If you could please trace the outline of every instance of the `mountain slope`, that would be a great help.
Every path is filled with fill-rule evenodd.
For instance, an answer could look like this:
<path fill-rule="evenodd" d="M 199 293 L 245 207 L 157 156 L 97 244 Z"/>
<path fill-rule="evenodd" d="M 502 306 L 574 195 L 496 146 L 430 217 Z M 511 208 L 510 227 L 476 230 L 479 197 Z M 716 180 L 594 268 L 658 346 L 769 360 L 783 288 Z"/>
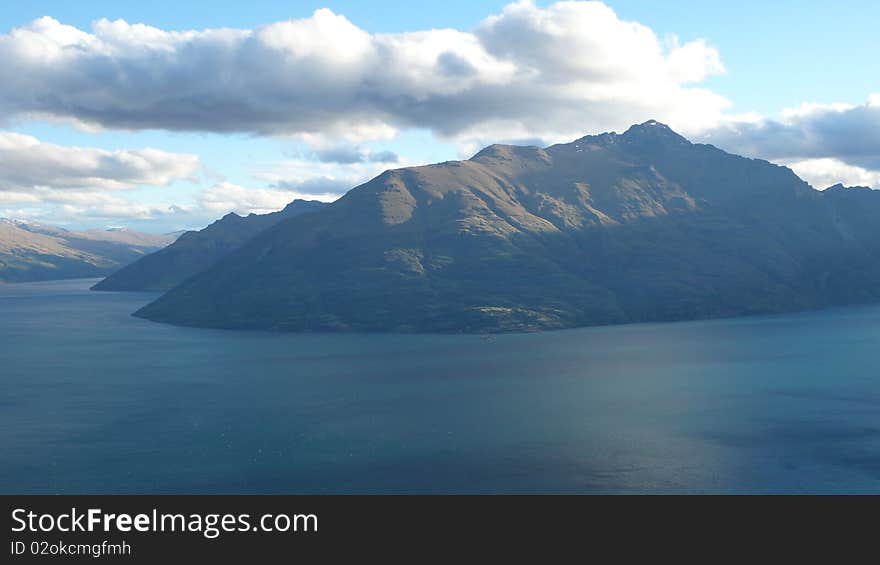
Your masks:
<path fill-rule="evenodd" d="M 325 203 L 317 201 L 295 200 L 279 212 L 261 215 L 254 214 L 244 217 L 231 213 L 198 232 L 192 231 L 184 233 L 171 245 L 141 259 L 114 273 L 94 286 L 92 290 L 125 291 L 162 291 L 167 290 L 209 267 L 257 234 L 282 220 L 321 208 Z"/>
<path fill-rule="evenodd" d="M 173 241 L 175 235 L 148 234 L 123 230 L 106 230 L 75 231 L 34 223 L 0 218 L 0 282 L 24 282 L 68 278 L 96 277 L 105 275 Z"/>
<path fill-rule="evenodd" d="M 726 153 L 712 146 L 693 144 L 658 122 L 648 121 L 621 134 L 604 134 L 546 148 L 496 145 L 484 149 L 470 160 L 388 171 L 315 214 L 273 226 L 199 276 L 194 277 L 135 314 L 153 320 L 193 326 L 295 330 L 478 332 L 536 330 L 633 321 L 672 320 L 784 311 L 880 299 L 880 266 L 877 243 L 865 240 L 870 226 L 853 217 L 847 206 L 810 187 L 787 168 Z"/>

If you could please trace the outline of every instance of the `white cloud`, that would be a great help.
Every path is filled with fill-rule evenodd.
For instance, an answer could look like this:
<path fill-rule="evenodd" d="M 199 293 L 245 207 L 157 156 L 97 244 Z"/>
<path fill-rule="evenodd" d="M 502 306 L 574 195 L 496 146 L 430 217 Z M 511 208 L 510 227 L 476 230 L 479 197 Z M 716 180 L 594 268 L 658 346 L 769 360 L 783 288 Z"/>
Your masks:
<path fill-rule="evenodd" d="M 50 187 L 56 189 L 86 189 L 91 190 L 126 189 L 141 185 L 165 186 L 177 179 L 193 178 L 199 166 L 198 156 L 187 154 L 175 154 L 153 149 L 107 151 L 101 149 L 63 146 L 42 142 L 31 136 L 10 132 L 0 132 L 0 191 L 28 192 L 40 187 Z"/>
<path fill-rule="evenodd" d="M 250 213 L 263 214 L 279 210 L 295 199 L 316 200 L 330 203 L 352 188 L 374 177 L 385 169 L 387 164 L 378 158 L 350 161 L 346 159 L 318 161 L 306 159 L 290 159 L 253 171 L 253 177 L 266 187 L 248 187 L 229 182 L 219 182 L 196 195 L 197 209 L 218 217 L 232 211 L 244 216 Z M 359 149 L 351 149 L 359 155 L 371 156 L 370 152 Z M 404 166 L 409 163 L 395 155 L 399 161 L 394 166 Z M 332 152 L 343 150 L 336 146 L 322 149 Z"/>
<path fill-rule="evenodd" d="M 833 158 L 867 168 L 880 168 L 880 106 L 877 102 L 877 95 L 872 95 L 866 103 L 861 105 L 804 103 L 797 107 L 784 110 L 779 120 L 765 119 L 745 121 L 731 120 L 719 127 L 704 132 L 700 138 L 728 150 L 751 156 L 790 161 L 810 159 Z"/>
<path fill-rule="evenodd" d="M 843 113 L 857 108 L 857 106 L 843 103 L 835 103 L 825 104 L 810 102 L 802 102 L 799 106 L 783 109 L 781 113 L 781 122 L 785 124 L 791 125 L 800 120 L 807 120 L 818 115 L 824 114 Z"/>
<path fill-rule="evenodd" d="M 699 39 L 681 46 L 677 37 L 672 37 L 672 46 L 668 58 L 668 64 L 671 71 L 681 83 L 701 82 L 711 75 L 724 73 L 725 69 L 721 61 L 720 55 L 717 50 L 708 45 L 705 40 Z"/>
<path fill-rule="evenodd" d="M 880 99 L 874 94 L 862 105 L 805 103 L 782 111 L 779 119 L 730 119 L 721 125 L 704 132 L 697 138 L 735 153 L 772 160 L 788 164 L 808 181 L 820 188 L 839 182 L 876 187 L 880 185 Z"/>
<path fill-rule="evenodd" d="M 703 41 L 663 43 L 647 26 L 622 20 L 601 2 L 562 2 L 543 7 L 521 1 L 484 20 L 472 32 L 449 29 L 371 35 L 328 9 L 317 10 L 311 17 L 275 23 L 252 30 L 214 29 L 176 32 L 122 21 L 98 20 L 87 32 L 46 17 L 0 36 L 0 115 L 8 118 L 38 115 L 106 128 L 226 131 L 341 137 L 354 141 L 387 137 L 402 128 L 426 128 L 443 137 L 480 139 L 529 136 L 555 140 L 575 137 L 590 131 L 621 128 L 652 116 L 687 130 L 716 123 L 729 102 L 717 94 L 691 85 L 723 70 L 718 51 Z"/>
<path fill-rule="evenodd" d="M 246 187 L 227 182 L 220 182 L 197 192 L 190 202 L 142 203 L 116 192 L 69 190 L 39 187 L 26 192 L 0 191 L 0 216 L 21 219 L 44 219 L 53 223 L 73 223 L 101 225 L 108 221 L 125 224 L 130 222 L 151 220 L 169 230 L 181 227 L 202 227 L 213 220 L 230 212 L 246 215 L 252 213 L 263 214 L 279 210 L 295 199 L 330 201 L 337 199 L 350 186 L 331 192 L 317 191 L 332 186 L 306 181 L 299 183 L 289 181 L 276 187 L 264 188 Z"/>
<path fill-rule="evenodd" d="M 389 168 L 396 168 L 408 166 L 412 164 L 408 159 L 395 155 L 396 161 L 390 163 L 381 158 L 377 157 L 349 163 L 336 160 L 318 161 L 300 158 L 289 159 L 263 167 L 258 167 L 253 170 L 253 177 L 258 180 L 267 183 L 269 187 L 291 191 L 311 199 L 330 200 L 337 198 L 349 190 L 369 180 Z M 363 153 L 370 156 L 375 155 L 367 152 Z"/>
<path fill-rule="evenodd" d="M 296 199 L 317 200 L 328 202 L 337 199 L 339 194 L 313 194 L 299 193 L 291 190 L 266 188 L 249 188 L 227 182 L 221 182 L 201 192 L 197 197 L 198 203 L 201 209 L 219 216 L 233 211 L 241 215 L 246 215 L 251 213 L 262 214 L 273 212 L 284 208 L 287 204 Z"/>
<path fill-rule="evenodd" d="M 262 214 L 279 210 L 295 199 L 332 201 L 351 188 L 375 175 L 391 156 L 374 153 L 356 146 L 350 149 L 363 159 L 353 163 L 325 162 L 306 159 L 291 159 L 253 170 L 256 179 L 264 187 L 247 187 L 227 182 L 219 182 L 188 197 L 177 191 L 168 191 L 156 202 L 141 202 L 147 194 L 142 190 L 137 195 L 126 189 L 167 185 L 176 180 L 194 178 L 201 163 L 196 155 L 169 153 L 153 149 L 107 151 L 103 149 L 61 146 L 42 142 L 32 136 L 0 131 L 0 215 L 25 219 L 43 219 L 58 223 L 101 224 L 152 220 L 171 229 L 175 226 L 200 227 L 229 212 Z M 334 147 L 327 147 L 328 157 L 332 157 Z"/>
<path fill-rule="evenodd" d="M 880 171 L 874 171 L 848 164 L 837 159 L 829 158 L 819 158 L 785 163 L 801 177 L 818 189 L 824 189 L 837 183 L 841 183 L 847 186 L 865 186 L 873 188 L 880 188 Z"/>
<path fill-rule="evenodd" d="M 393 151 L 372 151 L 356 144 L 335 142 L 331 143 L 323 140 L 319 143 L 312 143 L 307 155 L 325 163 L 334 163 L 342 165 L 371 162 L 376 163 L 397 163 L 401 158 Z"/>
<path fill-rule="evenodd" d="M 110 151 L 96 148 L 65 146 L 42 142 L 35 137 L 17 133 L 0 131 L 0 215 L 19 218 L 47 218 L 54 222 L 118 220 L 145 220 L 176 215 L 190 210 L 170 204 L 143 204 L 123 195 L 126 190 L 144 186 L 148 187 L 165 186 L 179 179 L 197 180 L 196 174 L 201 162 L 196 155 L 170 153 L 156 149 L 122 150 Z"/>
<path fill-rule="evenodd" d="M 133 201 L 116 193 L 80 191 L 76 190 L 61 190 L 44 187 L 40 187 L 27 192 L 0 191 L 0 216 L 21 219 L 44 219 L 53 223 L 64 224 L 74 222 L 100 224 L 107 220 L 126 222 L 136 220 L 154 220 L 179 215 L 185 215 L 194 212 L 193 206 L 180 206 L 169 204 L 147 204 Z"/>

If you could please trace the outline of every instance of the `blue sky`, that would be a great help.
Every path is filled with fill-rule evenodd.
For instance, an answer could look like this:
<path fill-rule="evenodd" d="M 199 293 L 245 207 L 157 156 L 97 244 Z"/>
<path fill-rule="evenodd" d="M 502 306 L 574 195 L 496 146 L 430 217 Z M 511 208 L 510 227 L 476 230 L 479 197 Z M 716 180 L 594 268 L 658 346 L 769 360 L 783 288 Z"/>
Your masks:
<path fill-rule="evenodd" d="M 209 124 L 202 115 L 180 129 L 165 116 L 152 115 L 123 84 L 87 99 L 67 91 L 74 72 L 101 77 L 92 63 L 50 69 L 26 54 L 20 75 L 40 77 L 0 86 L 3 132 L 28 135 L 44 144 L 45 158 L 57 164 L 58 147 L 89 149 L 92 161 L 110 162 L 98 172 L 80 172 L 89 178 L 103 175 L 95 188 L 72 176 L 76 171 L 30 179 L 26 168 L 0 186 L 0 215 L 15 215 L 78 227 L 122 225 L 158 231 L 201 226 L 227 209 L 263 212 L 277 205 L 282 191 L 330 199 L 347 184 L 363 180 L 383 168 L 465 157 L 483 143 L 495 141 L 555 141 L 658 116 L 689 135 L 732 150 L 786 163 L 818 186 L 832 179 L 876 185 L 880 161 L 869 130 L 880 111 L 870 96 L 880 93 L 880 38 L 880 4 L 873 2 L 711 2 L 619 0 L 606 2 L 621 23 L 636 22 L 650 29 L 670 59 L 676 46 L 690 46 L 666 77 L 633 78 L 653 71 L 639 66 L 640 52 L 620 53 L 629 45 L 588 26 L 566 28 L 565 50 L 543 53 L 541 42 L 527 40 L 542 22 L 558 25 L 550 2 L 537 2 L 533 9 L 513 13 L 486 32 L 485 18 L 502 13 L 508 2 L 449 1 L 425 4 L 392 1 L 356 2 L 189 2 L 161 0 L 130 2 L 96 0 L 79 2 L 37 1 L 8 4 L 0 14 L 0 33 L 7 34 L 45 15 L 85 33 L 94 33 L 92 23 L 103 18 L 145 24 L 164 32 L 221 28 L 252 30 L 291 19 L 309 19 L 317 8 L 327 7 L 367 34 L 392 34 L 448 28 L 475 34 L 493 60 L 489 61 L 463 37 L 448 39 L 461 44 L 453 63 L 463 62 L 492 87 L 471 97 L 458 92 L 450 103 L 449 84 L 439 84 L 417 69 L 389 75 L 388 84 L 406 83 L 394 99 L 408 98 L 405 107 L 386 101 L 355 109 L 342 121 L 320 117 L 340 114 L 339 106 L 323 106 L 287 81 L 263 90 L 221 93 L 222 108 L 237 107 L 236 95 L 258 106 L 284 102 L 288 107 L 266 116 L 250 113 L 230 123 Z M 559 102 L 552 93 L 535 94 L 535 84 L 509 78 L 529 64 L 554 77 L 556 92 L 589 84 L 589 78 L 618 69 L 626 78 L 612 83 L 663 91 L 665 98 L 594 103 L 595 93 L 586 97 L 592 115 L 577 120 L 571 132 L 560 124 L 571 123 L 577 98 Z M 518 119 L 513 101 L 508 114 L 478 122 L 488 96 L 496 95 L 498 82 L 510 81 L 513 98 L 521 91 L 523 108 L 540 105 L 545 112 L 559 112 L 558 124 L 542 127 L 539 120 Z M 121 47 L 118 54 L 92 53 L 90 58 L 148 75 L 155 61 L 158 73 L 166 71 L 162 57 L 140 58 L 133 44 Z M 121 157 L 112 152 L 153 148 L 167 153 L 145 165 L 131 165 L 139 153 Z M 318 71 L 302 74 L 303 84 L 319 80 L 332 100 L 338 87 Z M 281 42 L 320 42 L 311 35 L 280 29 Z M 321 156 L 343 150 L 356 156 L 359 162 L 333 162 Z M 183 61 L 193 49 L 178 41 L 171 56 Z M 340 83 L 349 73 L 344 52 L 330 63 L 339 62 Z M 604 66 L 591 68 L 576 63 L 592 58 L 593 48 Z M 180 90 L 198 92 L 212 78 L 191 86 L 183 77 Z M 307 65 L 279 69 L 296 79 Z M 434 53 L 421 39 L 418 46 L 398 49 Z M 397 156 L 396 161 L 372 162 L 387 151 Z M 180 154 L 198 157 L 199 167 L 190 167 Z M 87 207 L 90 193 L 106 205 Z M 349 136 L 348 123 L 367 132 Z M 360 101 L 371 94 L 344 92 Z M 12 151 L 3 163 L 27 154 Z M 126 214 L 124 201 L 140 211 Z M 395 64 L 417 59 L 405 54 Z M 341 28 L 340 44 L 351 35 Z M 686 115 L 689 104 L 694 106 L 694 119 Z M 39 97 L 42 107 L 26 105 Z M 865 140 L 853 151 L 851 140 Z M 164 85 L 173 95 L 175 82 Z M 87 104 L 89 112 L 74 109 Z"/>

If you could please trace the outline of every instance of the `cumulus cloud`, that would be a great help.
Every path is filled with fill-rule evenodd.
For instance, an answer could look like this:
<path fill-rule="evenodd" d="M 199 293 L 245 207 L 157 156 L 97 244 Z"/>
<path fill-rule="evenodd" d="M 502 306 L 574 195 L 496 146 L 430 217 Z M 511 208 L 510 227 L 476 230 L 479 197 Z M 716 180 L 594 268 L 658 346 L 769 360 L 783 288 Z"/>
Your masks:
<path fill-rule="evenodd" d="M 260 214 L 279 210 L 292 200 L 291 193 L 282 190 L 260 189 L 247 188 L 227 182 L 221 182 L 203 191 L 198 197 L 199 203 L 202 208 L 219 214 L 233 211 L 241 215 L 246 215 L 251 212 Z"/>
<path fill-rule="evenodd" d="M 732 121 L 707 132 L 701 138 L 718 145 L 744 154 L 759 155 L 771 159 L 801 159 L 833 157 L 852 162 L 861 162 L 880 166 L 880 97 L 874 95 L 863 105 L 805 103 L 798 107 L 784 110 L 779 119 L 762 119 L 746 122 Z"/>
<path fill-rule="evenodd" d="M 278 210 L 297 198 L 327 201 L 334 200 L 351 188 L 376 174 L 385 160 L 368 151 L 356 149 L 363 158 L 352 164 L 328 163 L 305 159 L 291 159 L 254 171 L 258 186 L 248 187 L 224 181 L 220 181 L 189 196 L 175 190 L 149 195 L 148 188 L 167 185 L 178 179 L 196 180 L 200 162 L 196 155 L 169 153 L 153 149 L 109 151 L 95 148 L 62 146 L 43 142 L 31 136 L 0 131 L 0 216 L 65 223 L 93 224 L 145 222 L 150 221 L 163 228 L 200 227 L 229 212 L 262 214 Z M 161 202 L 143 202 L 144 197 Z M 134 187 L 147 189 L 133 192 Z"/>
<path fill-rule="evenodd" d="M 197 192 L 189 202 L 142 203 L 118 193 L 73 191 L 42 187 L 26 192 L 0 191 L 0 216 L 21 219 L 43 220 L 51 223 L 89 225 L 134 225 L 138 222 L 145 222 L 142 227 L 169 231 L 186 228 L 200 228 L 231 211 L 245 216 L 251 213 L 264 214 L 279 210 L 295 199 L 331 201 L 339 197 L 338 193 L 297 192 L 296 187 L 308 190 L 318 188 L 318 184 L 306 182 L 266 188 L 243 186 L 228 182 L 220 182 Z"/>
<path fill-rule="evenodd" d="M 147 204 L 135 202 L 116 193 L 62 190 L 45 187 L 39 187 L 27 192 L 0 191 L 0 216 L 23 219 L 38 219 L 45 218 L 54 223 L 65 223 L 73 221 L 85 222 L 109 220 L 119 221 L 142 220 L 152 220 L 190 213 L 194 211 L 193 207 L 164 204 Z"/>
<path fill-rule="evenodd" d="M 384 156 L 379 153 L 371 153 L 366 151 L 361 153 L 366 158 L 352 162 L 342 162 L 331 160 L 315 160 L 299 158 L 293 158 L 274 163 L 266 167 L 253 169 L 253 178 L 264 183 L 271 189 L 285 190 L 302 198 L 329 201 L 334 200 L 349 190 L 369 180 L 388 168 L 393 163 L 393 167 L 404 167 L 412 164 L 409 160 L 390 152 L 390 155 Z"/>
<path fill-rule="evenodd" d="M 339 194 L 324 194 L 302 193 L 284 188 L 250 188 L 223 181 L 201 192 L 198 196 L 198 204 L 204 210 L 217 214 L 224 214 L 230 212 L 246 215 L 251 213 L 262 214 L 273 212 L 284 208 L 287 204 L 296 199 L 331 201 L 337 199 Z"/>
<path fill-rule="evenodd" d="M 317 159 L 323 162 L 327 162 L 344 164 L 348 164 L 364 162 L 366 158 L 363 152 L 352 146 L 346 145 L 344 146 L 335 146 L 317 149 L 314 152 Z"/>
<path fill-rule="evenodd" d="M 311 179 L 304 181 L 286 181 L 267 188 L 247 187 L 224 181 L 198 191 L 190 202 L 142 203 L 115 192 L 70 190 L 38 187 L 26 192 L 14 191 L 0 191 L 0 216 L 24 219 L 44 219 L 56 223 L 103 223 L 109 221 L 126 223 L 149 220 L 170 230 L 182 227 L 200 227 L 229 212 L 245 215 L 252 213 L 263 214 L 279 210 L 295 199 L 334 201 L 351 186 L 331 179 Z"/>
<path fill-rule="evenodd" d="M 768 159 L 787 164 L 819 188 L 838 182 L 880 187 L 880 98 L 875 93 L 862 105 L 805 103 L 795 108 L 784 110 L 778 119 L 754 119 L 747 121 L 731 120 L 700 135 L 699 139 L 736 153 Z"/>
<path fill-rule="evenodd" d="M 378 163 L 397 163 L 401 161 L 401 157 L 392 151 L 386 150 L 384 151 L 376 152 L 372 152 L 368 154 L 367 160 L 371 162 Z"/>
<path fill-rule="evenodd" d="M 847 164 L 837 159 L 829 158 L 820 158 L 789 162 L 785 163 L 801 177 L 817 188 L 823 189 L 839 183 L 849 186 L 863 186 L 880 188 L 880 171 L 874 171 L 861 167 Z"/>
<path fill-rule="evenodd" d="M 534 137 L 562 140 L 600 129 L 618 129 L 653 116 L 685 129 L 715 124 L 728 102 L 717 94 L 693 84 L 724 70 L 717 50 L 701 40 L 684 43 L 661 41 L 649 27 L 622 19 L 601 2 L 560 2 L 543 8 L 526 1 L 510 5 L 469 31 L 449 29 L 372 35 L 329 9 L 317 10 L 311 17 L 275 23 L 254 29 L 212 29 L 173 32 L 123 21 L 97 20 L 87 32 L 46 17 L 0 36 L 0 114 L 8 118 L 33 115 L 71 121 L 92 127 L 317 135 L 361 140 L 386 137 L 401 128 L 426 128 L 443 137 L 480 139 Z"/>
<path fill-rule="evenodd" d="M 328 163 L 349 164 L 370 162 L 377 163 L 397 163 L 400 159 L 396 153 L 387 150 L 383 151 L 373 152 L 351 144 L 333 144 L 328 146 L 320 146 L 312 149 L 312 153 L 317 160 Z"/>
<path fill-rule="evenodd" d="M 166 186 L 179 179 L 195 180 L 201 162 L 196 155 L 171 153 L 155 149 L 121 150 L 110 151 L 96 148 L 68 146 L 45 143 L 32 136 L 9 132 L 0 132 L 0 215 L 21 218 L 47 218 L 54 221 L 148 220 L 188 212 L 184 207 L 167 204 L 159 205 L 137 202 L 123 195 L 125 190 L 141 187 Z"/>
<path fill-rule="evenodd" d="M 32 136 L 9 132 L 0 132 L 0 192 L 29 192 L 41 187 L 48 187 L 56 189 L 125 189 L 141 185 L 165 186 L 177 179 L 193 178 L 199 166 L 199 159 L 196 155 L 170 153 L 154 149 L 108 151 L 94 148 L 62 146 L 43 142 Z"/>
<path fill-rule="evenodd" d="M 327 201 L 334 200 L 358 184 L 361 184 L 357 180 L 353 180 L 349 178 L 336 178 L 323 176 L 300 180 L 282 179 L 270 185 L 270 188 L 275 188 L 293 193 L 303 198 L 308 199 Z"/>

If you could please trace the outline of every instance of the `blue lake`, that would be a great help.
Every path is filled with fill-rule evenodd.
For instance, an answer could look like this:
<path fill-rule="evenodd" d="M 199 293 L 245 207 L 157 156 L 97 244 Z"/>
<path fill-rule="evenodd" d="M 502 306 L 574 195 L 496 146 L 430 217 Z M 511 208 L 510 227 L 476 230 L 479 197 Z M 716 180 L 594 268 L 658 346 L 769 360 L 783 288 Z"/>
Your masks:
<path fill-rule="evenodd" d="M 880 305 L 789 315 L 682 323 L 615 326 L 533 334 L 491 336 L 274 334 L 177 328 L 132 318 L 130 314 L 154 295 L 89 292 L 90 280 L 0 286 L 0 493 L 880 493 Z"/>

